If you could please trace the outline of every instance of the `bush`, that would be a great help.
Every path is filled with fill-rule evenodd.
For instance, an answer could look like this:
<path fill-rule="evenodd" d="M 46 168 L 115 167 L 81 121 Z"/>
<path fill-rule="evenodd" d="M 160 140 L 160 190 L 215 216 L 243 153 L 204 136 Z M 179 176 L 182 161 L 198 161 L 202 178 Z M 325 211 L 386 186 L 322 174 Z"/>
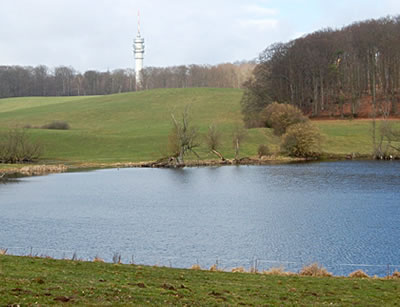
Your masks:
<path fill-rule="evenodd" d="M 317 127 L 308 122 L 306 123 L 301 123 L 290 126 L 287 131 L 282 137 L 281 148 L 282 151 L 290 156 L 297 157 L 318 157 L 320 154 L 320 149 L 322 137 Z"/>
<path fill-rule="evenodd" d="M 70 125 L 65 121 L 54 121 L 50 123 L 45 125 L 41 126 L 42 129 L 49 129 L 62 130 L 66 130 L 70 129 Z"/>
<path fill-rule="evenodd" d="M 8 163 L 12 164 L 16 163 L 31 162 L 38 159 L 42 153 L 42 147 L 38 142 L 33 142 L 30 138 L 26 133 L 24 129 L 14 129 L 0 135 L 0 163 Z"/>
<path fill-rule="evenodd" d="M 258 150 L 258 154 L 259 158 L 263 158 L 261 157 L 266 156 L 270 154 L 270 151 L 268 145 L 267 145 L 261 144 L 263 145 L 259 145 Z"/>
<path fill-rule="evenodd" d="M 308 121 L 308 118 L 304 116 L 300 109 L 292 105 L 286 104 L 281 104 L 274 102 L 266 107 L 261 113 L 260 116 L 263 121 L 265 126 L 269 128 L 273 128 L 274 134 L 279 136 L 284 134 L 289 126 L 294 124 L 301 123 Z"/>

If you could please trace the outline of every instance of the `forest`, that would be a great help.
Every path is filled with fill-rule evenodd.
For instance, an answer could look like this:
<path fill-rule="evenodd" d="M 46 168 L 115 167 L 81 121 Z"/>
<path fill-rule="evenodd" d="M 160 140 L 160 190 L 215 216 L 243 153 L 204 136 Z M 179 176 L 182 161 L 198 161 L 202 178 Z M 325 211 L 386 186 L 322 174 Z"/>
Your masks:
<path fill-rule="evenodd" d="M 47 66 L 41 65 L 34 67 L 10 66 L 0 66 L 0 98 L 34 96 L 70 96 L 93 95 L 101 95 L 134 91 L 140 89 L 169 88 L 204 87 L 233 88 L 241 88 L 245 80 L 249 78 L 254 67 L 255 62 L 239 62 L 214 65 L 185 65 L 161 68 L 157 67 L 146 67 L 141 71 L 142 83 L 139 89 L 136 85 L 134 69 L 119 69 L 103 72 L 92 70 L 81 73 L 71 67 L 61 66 L 51 69 Z"/>
<path fill-rule="evenodd" d="M 353 23 L 340 29 L 324 29 L 285 43 L 276 43 L 268 47 L 260 54 L 258 64 L 255 68 L 253 74 L 245 84 L 245 93 L 242 100 L 242 109 L 247 126 L 251 127 L 264 125 L 258 114 L 266 107 L 273 102 L 286 103 L 297 106 L 307 115 L 317 117 L 355 117 L 394 116 L 399 114 L 400 92 L 400 16 L 396 16 Z"/>

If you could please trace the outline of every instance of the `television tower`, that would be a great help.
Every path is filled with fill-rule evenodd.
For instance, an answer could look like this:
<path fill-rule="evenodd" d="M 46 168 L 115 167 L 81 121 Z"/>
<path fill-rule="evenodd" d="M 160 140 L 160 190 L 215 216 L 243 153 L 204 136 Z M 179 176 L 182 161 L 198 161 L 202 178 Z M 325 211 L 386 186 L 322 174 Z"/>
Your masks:
<path fill-rule="evenodd" d="M 144 49 L 144 38 L 141 37 L 140 30 L 140 13 L 138 10 L 138 30 L 136 38 L 134 40 L 134 46 L 133 44 L 134 50 L 135 63 L 136 81 L 136 89 L 140 89 L 142 84 L 141 75 L 141 70 L 143 69 Z"/>

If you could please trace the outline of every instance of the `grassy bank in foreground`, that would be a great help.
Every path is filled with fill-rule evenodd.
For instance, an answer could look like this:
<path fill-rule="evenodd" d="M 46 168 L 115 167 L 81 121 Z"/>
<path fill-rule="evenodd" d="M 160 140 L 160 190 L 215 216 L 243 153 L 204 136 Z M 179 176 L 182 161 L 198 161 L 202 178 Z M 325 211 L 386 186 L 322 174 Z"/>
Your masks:
<path fill-rule="evenodd" d="M 162 305 L 168 304 L 179 305 L 213 305 L 217 304 L 240 305 L 290 304 L 321 305 L 325 304 L 350 305 L 356 304 L 365 305 L 398 305 L 400 300 L 400 280 L 365 279 L 329 277 L 274 276 L 268 275 L 201 271 L 130 265 L 116 265 L 112 264 L 9 256 L 0 256 L 0 305 L 17 304 L 23 305 L 36 304 L 60 304 L 64 302 L 79 304 L 102 305 L 106 304 Z"/>
<path fill-rule="evenodd" d="M 242 125 L 240 106 L 242 91 L 236 89 L 189 88 L 187 89 L 162 89 L 103 96 L 69 97 L 36 97 L 0 99 L 0 131 L 10 128 L 27 126 L 40 127 L 56 120 L 66 122 L 71 126 L 71 130 L 50 130 L 34 128 L 29 129 L 29 133 L 44 145 L 43 162 L 55 161 L 75 164 L 88 162 L 103 163 L 153 161 L 167 155 L 168 136 L 171 130 L 171 113 L 178 117 L 186 105 L 190 105 L 193 122 L 199 129 L 200 135 L 205 135 L 210 124 L 215 123 L 222 134 L 222 143 L 220 151 L 228 158 L 233 158 L 234 152 L 232 145 L 232 132 L 235 125 Z M 367 120 L 328 120 L 314 122 L 326 136 L 322 151 L 326 153 L 342 155 L 353 153 L 367 155 L 372 152 L 371 123 Z M 241 156 L 255 156 L 259 145 L 266 143 L 275 154 L 279 148 L 279 138 L 275 137 L 270 129 L 248 129 L 248 135 L 241 149 Z M 204 137 L 199 137 L 202 144 L 197 150 L 202 159 L 216 159 L 206 149 Z M 400 120 L 394 121 L 396 127 L 400 128 Z"/>

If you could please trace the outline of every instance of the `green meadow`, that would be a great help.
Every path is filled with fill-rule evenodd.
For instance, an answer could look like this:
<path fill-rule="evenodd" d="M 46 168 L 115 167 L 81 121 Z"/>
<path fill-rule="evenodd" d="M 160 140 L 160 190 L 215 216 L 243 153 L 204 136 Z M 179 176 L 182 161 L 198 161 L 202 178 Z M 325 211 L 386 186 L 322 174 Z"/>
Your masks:
<path fill-rule="evenodd" d="M 204 137 L 210 124 L 215 123 L 222 134 L 221 152 L 228 158 L 232 158 L 234 154 L 232 146 L 232 132 L 235 126 L 242 125 L 240 109 L 241 90 L 233 89 L 192 88 L 189 89 L 162 89 L 102 96 L 60 97 L 36 97 L 0 99 L 0 132 L 10 128 L 32 126 L 27 132 L 44 146 L 43 160 L 48 162 L 53 161 L 75 164 L 91 162 L 95 163 L 134 162 L 156 160 L 167 155 L 168 136 L 172 128 L 171 113 L 179 118 L 185 107 L 189 105 L 193 125 L 198 126 L 201 146 L 197 150 L 203 160 L 216 158 L 206 150 Z M 371 139 L 371 123 L 367 120 L 328 120 L 314 122 L 320 128 L 324 135 L 323 151 L 332 154 L 347 154 L 351 153 L 370 154 L 372 150 Z M 273 152 L 277 152 L 279 148 L 279 138 L 275 137 L 270 129 L 248 129 L 248 135 L 241 149 L 241 156 L 256 156 L 259 144 L 267 144 Z M 50 130 L 37 128 L 56 120 L 68 122 L 71 128 L 67 130 Z M 400 127 L 400 121 L 395 121 L 395 126 Z"/>
<path fill-rule="evenodd" d="M 244 305 L 248 306 L 283 305 L 307 305 L 319 306 L 325 305 L 348 306 L 358 305 L 363 306 L 395 306 L 399 304 L 400 294 L 400 281 L 396 279 L 388 280 L 371 278 L 365 279 L 358 278 L 287 276 L 239 273 L 215 272 L 121 264 L 110 264 L 98 262 L 89 262 L 32 258 L 28 257 L 0 256 L 0 306 L 23 306 L 56 304 L 57 305 L 67 304 L 96 306 L 101 305 L 124 306 L 128 305 L 151 306 L 171 305 L 178 306 L 214 306 L 218 305 L 231 306 Z"/>

